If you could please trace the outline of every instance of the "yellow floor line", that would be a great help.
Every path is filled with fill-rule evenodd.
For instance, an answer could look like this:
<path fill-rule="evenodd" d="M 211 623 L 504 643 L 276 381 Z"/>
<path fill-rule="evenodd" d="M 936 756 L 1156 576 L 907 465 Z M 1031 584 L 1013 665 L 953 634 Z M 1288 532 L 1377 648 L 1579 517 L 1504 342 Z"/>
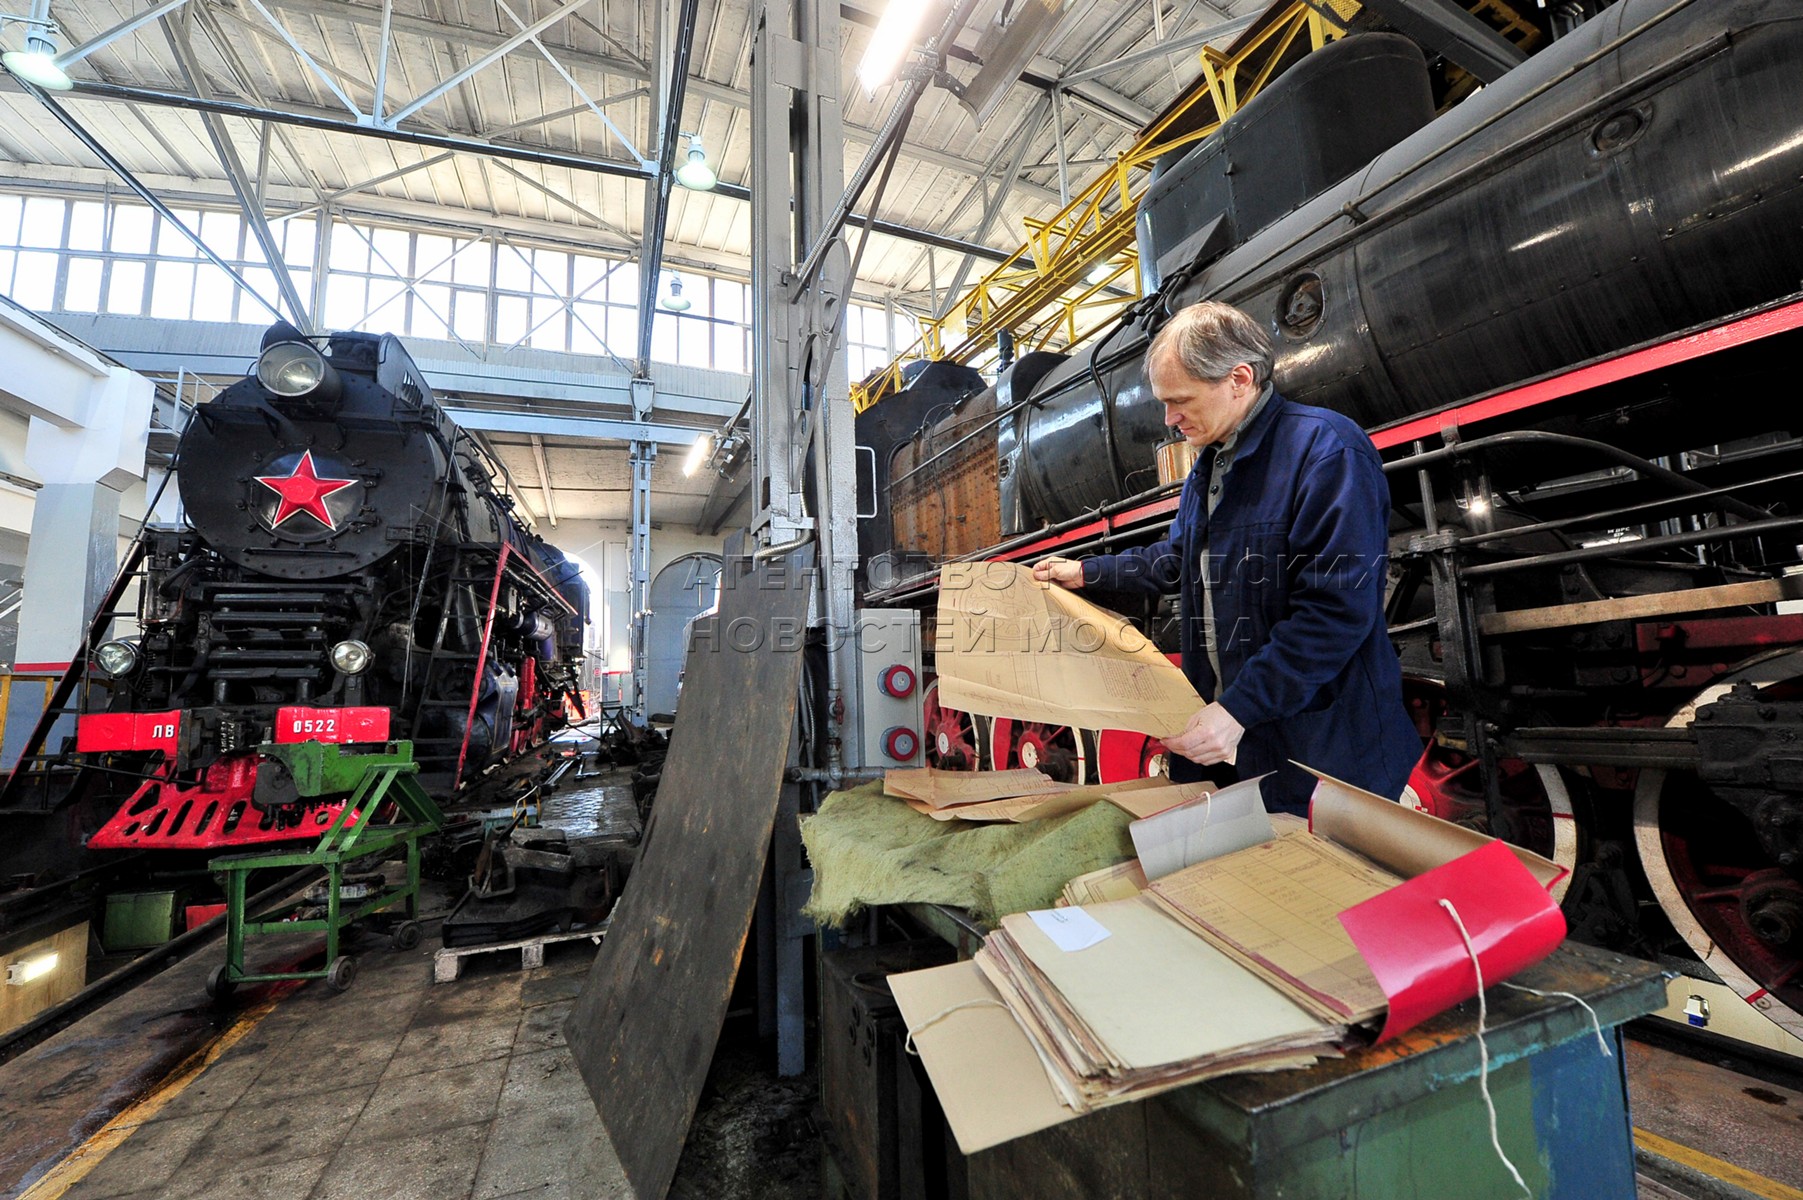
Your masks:
<path fill-rule="evenodd" d="M 1803 1192 L 1753 1172 L 1636 1127 L 1633 1132 L 1637 1145 L 1650 1152 L 1769 1200 L 1803 1200 Z"/>
<path fill-rule="evenodd" d="M 216 1060 L 249 1033 L 276 1007 L 277 998 L 271 997 L 247 1009 L 222 1035 L 181 1063 L 146 1096 L 127 1107 L 21 1194 L 18 1200 L 56 1200 L 95 1169 L 114 1150 L 178 1096 Z"/>

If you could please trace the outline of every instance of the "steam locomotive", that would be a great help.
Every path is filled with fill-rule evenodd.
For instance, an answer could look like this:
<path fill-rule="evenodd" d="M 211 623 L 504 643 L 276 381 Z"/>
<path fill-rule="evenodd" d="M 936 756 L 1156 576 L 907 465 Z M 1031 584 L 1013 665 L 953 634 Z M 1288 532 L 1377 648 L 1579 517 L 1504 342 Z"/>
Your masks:
<path fill-rule="evenodd" d="M 101 641 L 87 657 L 89 692 L 109 698 L 78 719 L 77 746 L 88 765 L 143 775 L 133 795 L 87 842 L 93 848 L 216 848 L 308 836 L 343 803 L 301 789 L 286 764 L 258 747 L 313 742 L 354 753 L 406 739 L 428 790 L 447 792 L 565 725 L 569 706 L 579 706 L 578 675 L 589 596 L 575 563 L 518 525 L 475 444 L 440 408 L 402 344 L 389 335 L 336 332 L 318 344 L 283 322 L 267 331 L 254 373 L 198 408 L 176 451 L 184 527 L 145 529 L 138 638 Z"/>
<path fill-rule="evenodd" d="M 1803 517 L 1803 454 L 1788 388 L 1803 342 L 1803 22 L 1785 0 L 1622 0 L 1438 118 L 1421 49 L 1393 33 L 1355 34 L 1305 57 L 1203 143 L 1158 164 L 1138 216 L 1144 300 L 1098 341 L 1072 355 L 1028 353 L 988 383 L 969 367 L 937 362 L 860 417 L 858 441 L 876 457 L 862 536 L 864 603 L 932 606 L 934 567 L 947 559 L 1078 557 L 1156 538 L 1169 523 L 1181 472 L 1159 472 L 1167 431 L 1142 374 L 1146 343 L 1171 312 L 1200 299 L 1222 299 L 1270 322 L 1279 391 L 1361 420 L 1385 455 L 1393 502 L 1388 614 L 1424 747 L 1404 800 L 1555 856 L 1574 871 L 1562 899 L 1577 937 L 1674 964 L 1692 978 L 1725 984 L 1779 1026 L 1803 1037 L 1803 777 L 1793 745 L 1803 739 L 1803 617 L 1793 615 Z M 924 743 L 934 766 L 1039 766 L 1058 776 L 1109 781 L 1158 772 L 1163 748 L 1140 735 L 978 719 L 942 707 L 928 686 Z M 1120 598 L 1159 637 L 1171 609 Z"/>

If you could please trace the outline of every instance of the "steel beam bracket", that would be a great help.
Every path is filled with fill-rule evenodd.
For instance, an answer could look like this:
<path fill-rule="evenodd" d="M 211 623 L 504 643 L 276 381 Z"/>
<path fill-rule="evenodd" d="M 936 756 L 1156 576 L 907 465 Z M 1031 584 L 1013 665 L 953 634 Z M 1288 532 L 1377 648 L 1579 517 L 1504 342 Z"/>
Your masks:
<path fill-rule="evenodd" d="M 629 381 L 630 400 L 635 420 L 642 422 L 648 421 L 653 411 L 655 399 L 655 387 L 651 378 L 635 377 Z"/>

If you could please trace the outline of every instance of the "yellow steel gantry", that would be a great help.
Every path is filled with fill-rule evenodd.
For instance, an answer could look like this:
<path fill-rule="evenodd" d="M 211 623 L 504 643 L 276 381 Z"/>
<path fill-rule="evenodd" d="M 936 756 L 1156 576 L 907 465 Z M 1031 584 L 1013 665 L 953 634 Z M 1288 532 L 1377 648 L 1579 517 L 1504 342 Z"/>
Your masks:
<path fill-rule="evenodd" d="M 884 368 L 851 385 L 851 398 L 858 413 L 903 387 L 902 368 L 923 359 L 974 363 L 994 352 L 996 335 L 1010 330 L 1020 351 L 1075 344 L 1099 330 L 1140 296 L 1135 232 L 1138 203 L 1147 185 L 1146 171 L 1159 157 L 1206 138 L 1299 58 L 1342 36 L 1361 7 L 1359 0 L 1297 0 L 1277 5 L 1225 51 L 1203 47 L 1200 78 L 1170 108 L 1143 131 L 1137 141 L 1048 221 L 1025 220 L 1029 240 L 963 295 L 939 319 L 922 319 L 920 338 Z M 1503 22 L 1505 35 L 1527 50 L 1540 32 L 1518 18 L 1503 0 L 1474 0 L 1472 11 L 1492 10 Z"/>

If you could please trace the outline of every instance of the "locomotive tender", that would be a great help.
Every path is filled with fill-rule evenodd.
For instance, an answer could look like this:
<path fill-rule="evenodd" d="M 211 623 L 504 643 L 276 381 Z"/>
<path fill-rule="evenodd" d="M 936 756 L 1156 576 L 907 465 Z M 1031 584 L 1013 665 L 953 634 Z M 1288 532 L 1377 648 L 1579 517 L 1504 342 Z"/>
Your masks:
<path fill-rule="evenodd" d="M 177 451 L 177 476 L 187 524 L 144 532 L 138 639 L 102 642 L 90 654 L 89 679 L 111 688 L 106 710 L 80 716 L 77 745 L 88 763 L 141 771 L 145 779 L 115 816 L 87 841 L 90 847 L 213 848 L 316 834 L 343 801 L 308 789 L 284 757 L 258 748 L 320 742 L 351 754 L 407 739 L 426 787 L 443 793 L 541 740 L 566 722 L 566 704 L 576 704 L 588 595 L 575 563 L 517 525 L 472 441 L 441 410 L 401 342 L 389 335 L 336 332 L 317 345 L 284 322 L 269 329 L 254 373 L 196 409 Z"/>
<path fill-rule="evenodd" d="M 1157 537 L 1174 511 L 1176 482 L 1157 471 L 1168 432 L 1142 375 L 1146 343 L 1169 313 L 1200 299 L 1222 299 L 1270 322 L 1280 391 L 1360 419 L 1385 455 L 1393 496 L 1389 616 L 1425 748 L 1404 799 L 1555 856 L 1574 871 L 1562 900 L 1578 937 L 1673 963 L 1695 978 L 1725 983 L 1778 1025 L 1803 1037 L 1803 777 L 1791 745 L 1803 738 L 1803 618 L 1791 614 L 1803 524 L 1803 450 L 1790 398 L 1803 332 L 1803 19 L 1786 0 L 1623 0 L 1438 118 L 1415 44 L 1389 34 L 1352 35 L 1303 59 L 1206 141 L 1158 166 L 1138 216 L 1144 300 L 1110 332 L 1073 355 L 1030 353 L 987 383 L 971 368 L 938 362 L 860 417 L 858 442 L 874 450 L 876 517 L 862 524 L 865 603 L 931 605 L 934 567 L 947 559 L 1089 554 Z M 1157 771 L 1163 748 L 1139 735 L 975 719 L 940 707 L 929 685 L 924 741 L 935 766 L 1041 766 L 1055 774 L 1108 781 Z M 1170 606 L 1133 610 L 1159 635 Z"/>

